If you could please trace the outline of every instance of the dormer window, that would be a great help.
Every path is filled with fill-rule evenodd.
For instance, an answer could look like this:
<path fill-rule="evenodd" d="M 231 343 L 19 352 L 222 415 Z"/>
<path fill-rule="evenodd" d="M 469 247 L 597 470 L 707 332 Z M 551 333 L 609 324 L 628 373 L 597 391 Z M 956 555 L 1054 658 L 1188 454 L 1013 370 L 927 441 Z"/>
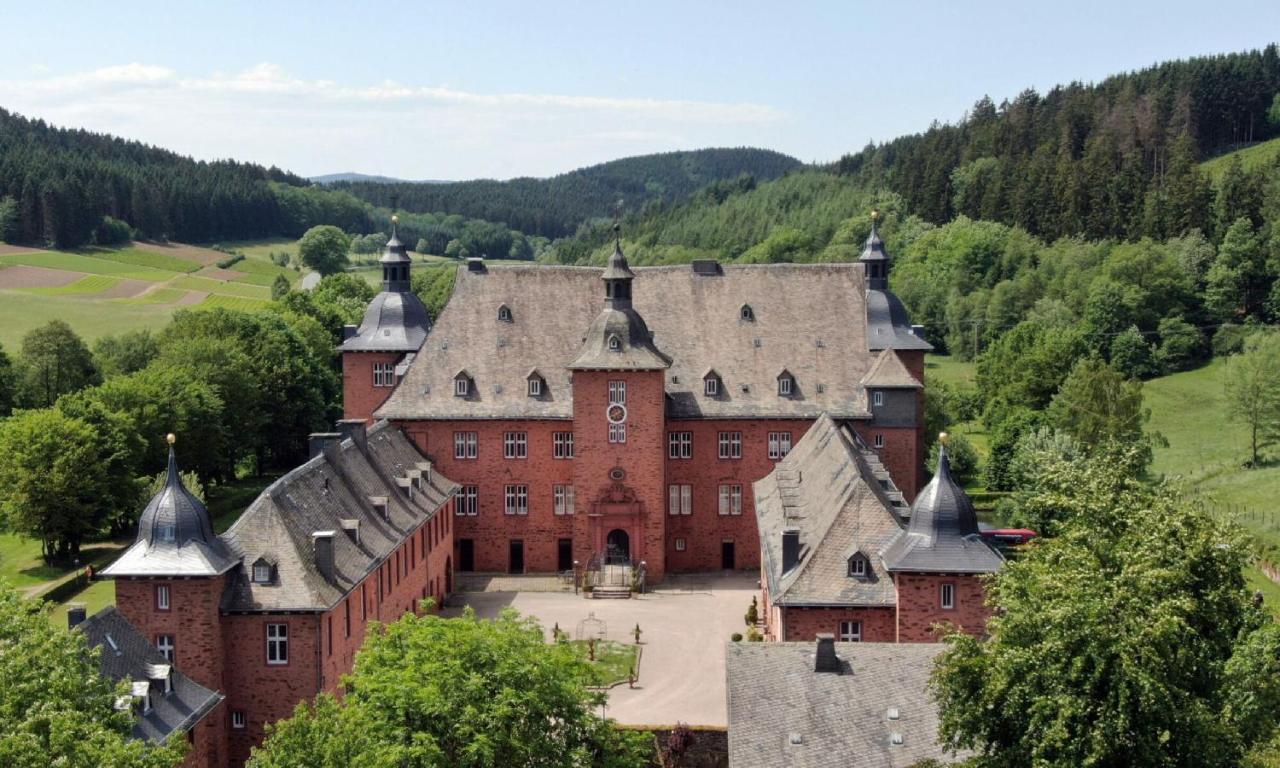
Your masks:
<path fill-rule="evenodd" d="M 542 397 L 546 389 L 544 378 L 536 370 L 530 372 L 527 378 L 527 396 L 533 398 L 538 398 Z"/>
<path fill-rule="evenodd" d="M 513 322 L 513 317 L 511 309 L 507 305 L 503 304 L 498 309 L 498 320 L 504 322 Z"/>
<path fill-rule="evenodd" d="M 607 342 L 609 351 L 621 351 L 622 345 L 620 338 L 616 335 L 610 335 Z"/>
<path fill-rule="evenodd" d="M 176 537 L 176 526 L 173 524 L 164 524 L 159 527 L 160 540 L 170 542 L 175 541 Z"/>
<path fill-rule="evenodd" d="M 744 304 L 740 309 L 740 319 L 744 321 L 753 322 L 755 319 L 754 311 L 750 305 Z"/>
<path fill-rule="evenodd" d="M 454 378 L 454 395 L 457 397 L 466 397 L 470 396 L 473 386 L 473 382 L 467 371 L 459 371 Z"/>
<path fill-rule="evenodd" d="M 865 578 L 870 574 L 869 562 L 866 556 L 861 553 L 857 553 L 848 558 L 847 565 L 847 575 L 854 578 Z"/>
<path fill-rule="evenodd" d="M 791 397 L 795 391 L 795 379 L 789 372 L 784 370 L 778 377 L 778 395 L 784 397 Z"/>
<path fill-rule="evenodd" d="M 253 563 L 251 575 L 253 583 L 258 584 L 270 584 L 273 580 L 274 572 L 273 563 L 266 558 L 260 558 Z"/>
<path fill-rule="evenodd" d="M 719 395 L 721 390 L 721 380 L 718 374 L 713 370 L 708 372 L 703 376 L 704 386 L 704 395 L 710 397 L 715 397 Z"/>

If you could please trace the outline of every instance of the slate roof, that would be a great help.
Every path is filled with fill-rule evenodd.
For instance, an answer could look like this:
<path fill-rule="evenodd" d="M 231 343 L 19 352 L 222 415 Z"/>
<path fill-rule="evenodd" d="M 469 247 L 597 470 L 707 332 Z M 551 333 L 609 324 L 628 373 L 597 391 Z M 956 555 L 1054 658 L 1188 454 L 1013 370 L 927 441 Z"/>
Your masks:
<path fill-rule="evenodd" d="M 913 376 L 894 349 L 886 348 L 877 356 L 871 368 L 860 382 L 866 387 L 883 388 L 908 388 L 919 389 L 923 388 L 922 383 Z"/>
<path fill-rule="evenodd" d="M 102 575 L 107 577 L 130 576 L 211 576 L 224 573 L 235 565 L 235 561 L 222 543 L 214 534 L 208 513 L 204 505 L 186 489 L 179 472 L 174 447 L 170 444 L 166 483 L 150 500 L 141 515 L 135 543 L 118 559 L 103 570 Z"/>
<path fill-rule="evenodd" d="M 844 419 L 869 418 L 861 378 L 871 368 L 862 264 L 824 264 L 722 265 L 718 273 L 697 274 L 690 265 L 634 268 L 632 303 L 653 334 L 653 345 L 672 361 L 667 373 L 668 413 L 672 418 L 815 418 L 823 411 Z M 569 370 L 603 304 L 600 268 L 489 264 L 484 271 L 458 270 L 454 292 L 408 373 L 376 415 L 390 419 L 462 418 L 572 418 Z M 478 391 L 467 399 L 454 397 L 452 378 L 459 369 L 467 369 Z M 523 380 L 534 367 L 546 378 L 547 388 L 543 398 L 529 398 Z M 716 398 L 703 395 L 701 373 L 714 367 L 725 384 Z M 785 368 L 796 378 L 792 397 L 779 397 L 776 378 Z M 902 332 L 909 349 L 928 349 L 908 328 Z M 512 309 L 512 322 L 498 320 L 498 307 L 504 304 Z M 752 308 L 753 321 L 741 317 L 744 303 Z"/>
<path fill-rule="evenodd" d="M 193 681 L 176 668 L 171 668 L 172 692 L 165 694 L 161 680 L 148 681 L 149 674 L 163 673 L 169 664 L 160 652 L 112 606 L 108 606 L 77 626 L 91 646 L 101 648 L 100 669 L 102 675 L 114 681 L 129 679 L 135 683 L 149 683 L 152 709 L 144 715 L 140 707 L 133 729 L 134 737 L 158 743 L 173 733 L 188 731 L 223 700 L 223 696 Z"/>
<path fill-rule="evenodd" d="M 897 590 L 879 557 L 880 550 L 901 533 L 902 525 L 887 494 L 849 433 L 824 413 L 769 475 L 754 484 L 755 506 L 770 598 L 774 604 L 789 606 L 895 606 Z M 801 548 L 799 564 L 784 573 L 782 569 L 781 535 L 784 528 L 799 528 Z M 868 558 L 868 577 L 849 577 L 847 560 L 859 551 Z"/>
<path fill-rule="evenodd" d="M 361 352 L 384 351 L 412 352 L 418 350 L 426 338 L 431 325 L 429 315 L 425 306 L 417 296 L 411 292 L 384 291 L 376 295 L 367 308 L 355 335 L 345 340 L 339 348 L 341 352 L 357 351 Z"/>
<path fill-rule="evenodd" d="M 369 428 L 362 447 L 355 439 L 332 440 L 322 453 L 280 478 L 262 493 L 223 537 L 230 551 L 245 564 L 230 573 L 221 608 L 233 612 L 278 611 L 324 611 L 332 608 L 407 538 L 441 509 L 458 488 L 456 484 L 439 474 L 400 430 L 381 422 Z M 335 576 L 332 583 L 324 578 L 315 565 L 312 534 L 318 531 L 334 531 Z M 260 557 L 275 561 L 275 577 L 270 584 L 251 581 L 251 565 Z M 422 476 L 425 488 L 409 488 L 409 479 Z M 385 500 L 386 519 L 375 505 L 374 500 Z M 359 544 L 345 531 L 358 526 Z"/>
<path fill-rule="evenodd" d="M 671 366 L 671 361 L 654 346 L 651 334 L 644 320 L 635 310 L 630 308 L 620 309 L 610 307 L 601 311 L 587 331 L 580 352 L 568 368 L 576 370 L 663 370 Z M 618 348 L 610 348 L 610 339 L 616 339 Z"/>
<path fill-rule="evenodd" d="M 1003 567 L 1004 559 L 979 533 L 975 510 L 969 497 L 951 477 L 945 444 L 940 446 L 937 472 L 917 497 L 912 506 L 909 527 L 895 538 L 883 552 L 885 566 L 891 571 L 972 573 L 992 573 Z"/>
<path fill-rule="evenodd" d="M 946 763 L 959 759 L 938 744 L 938 712 L 926 688 L 935 656 L 946 648 L 941 644 L 835 643 L 836 652 L 842 661 L 842 673 L 814 672 L 815 643 L 729 643 L 727 654 L 729 761 L 730 768 L 904 768 L 929 757 Z M 902 745 L 891 744 L 894 732 L 902 735 Z M 898 720 L 889 719 L 889 709 L 897 708 Z M 791 744 L 793 734 L 801 743 Z"/>
<path fill-rule="evenodd" d="M 905 307 L 895 294 L 886 290 L 871 289 L 866 291 L 865 299 L 866 309 L 866 336 L 869 349 L 876 351 L 888 348 L 907 350 L 917 350 L 928 351 L 933 349 L 932 345 L 914 333 Z"/>

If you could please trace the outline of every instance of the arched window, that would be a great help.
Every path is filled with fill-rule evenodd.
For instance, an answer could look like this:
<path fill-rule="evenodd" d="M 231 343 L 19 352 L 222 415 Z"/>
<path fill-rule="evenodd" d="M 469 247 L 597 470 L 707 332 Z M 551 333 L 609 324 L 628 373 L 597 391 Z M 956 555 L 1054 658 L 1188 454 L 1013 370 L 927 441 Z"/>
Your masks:
<path fill-rule="evenodd" d="M 620 338 L 616 335 L 610 335 L 607 342 L 609 351 L 621 351 L 622 345 Z"/>
<path fill-rule="evenodd" d="M 751 306 L 745 303 L 740 309 L 740 318 L 741 320 L 750 322 L 755 320 L 754 312 Z"/>
<path fill-rule="evenodd" d="M 849 557 L 847 563 L 848 570 L 847 572 L 848 576 L 856 578 L 867 578 L 870 574 L 869 562 L 866 556 L 859 552 Z"/>
<path fill-rule="evenodd" d="M 511 310 L 507 305 L 503 304 L 498 309 L 498 320 L 504 322 L 513 322 L 513 316 Z"/>

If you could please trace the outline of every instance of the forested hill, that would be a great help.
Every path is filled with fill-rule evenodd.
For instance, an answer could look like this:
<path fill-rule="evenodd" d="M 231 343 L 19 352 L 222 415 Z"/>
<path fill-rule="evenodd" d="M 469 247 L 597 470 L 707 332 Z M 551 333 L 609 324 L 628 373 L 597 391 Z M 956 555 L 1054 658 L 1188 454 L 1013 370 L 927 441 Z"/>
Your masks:
<path fill-rule="evenodd" d="M 166 150 L 104 134 L 56 127 L 0 109 L 0 241 L 71 247 L 101 240 L 112 219 L 126 222 L 140 237 L 198 242 L 280 235 L 299 235 L 315 222 L 335 224 L 349 231 L 368 231 L 368 207 L 348 196 L 309 187 L 309 181 L 280 169 L 233 161 L 201 162 Z"/>
<path fill-rule="evenodd" d="M 1197 161 L 1235 146 L 1280 135 L 1280 56 L 1274 43 L 1261 50 L 1169 62 L 1088 85 L 1077 83 L 1056 87 L 1043 96 L 1030 89 L 998 105 L 989 98 L 979 100 L 964 120 L 861 150 L 838 161 L 838 170 L 866 183 L 886 186 L 902 195 L 907 209 L 928 221 L 942 224 L 959 214 L 1016 225 L 1045 238 L 1079 234 L 1092 238 L 1168 237 L 1211 226 L 1207 182 L 1196 167 Z"/>
<path fill-rule="evenodd" d="M 746 148 L 728 148 L 665 153 L 626 158 L 588 167 L 546 179 L 520 178 L 505 181 L 483 180 L 443 183 L 338 183 L 333 185 L 375 205 L 423 213 L 446 213 L 503 223 L 526 234 L 554 238 L 573 234 L 581 223 L 595 217 L 611 216 L 619 199 L 627 209 L 638 209 L 653 201 L 678 202 L 711 182 L 747 175 L 761 181 L 774 179 L 802 166 L 795 158 L 769 150 Z"/>

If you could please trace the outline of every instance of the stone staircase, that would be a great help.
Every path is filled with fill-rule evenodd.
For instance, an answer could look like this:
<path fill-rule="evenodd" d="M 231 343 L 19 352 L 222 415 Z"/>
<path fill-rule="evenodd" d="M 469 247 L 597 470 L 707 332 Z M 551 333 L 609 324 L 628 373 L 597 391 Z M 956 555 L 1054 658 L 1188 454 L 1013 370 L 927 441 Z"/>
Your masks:
<path fill-rule="evenodd" d="M 632 566 L 619 564 L 602 565 L 595 573 L 594 584 L 591 594 L 592 599 L 630 599 L 631 595 L 632 573 Z"/>

